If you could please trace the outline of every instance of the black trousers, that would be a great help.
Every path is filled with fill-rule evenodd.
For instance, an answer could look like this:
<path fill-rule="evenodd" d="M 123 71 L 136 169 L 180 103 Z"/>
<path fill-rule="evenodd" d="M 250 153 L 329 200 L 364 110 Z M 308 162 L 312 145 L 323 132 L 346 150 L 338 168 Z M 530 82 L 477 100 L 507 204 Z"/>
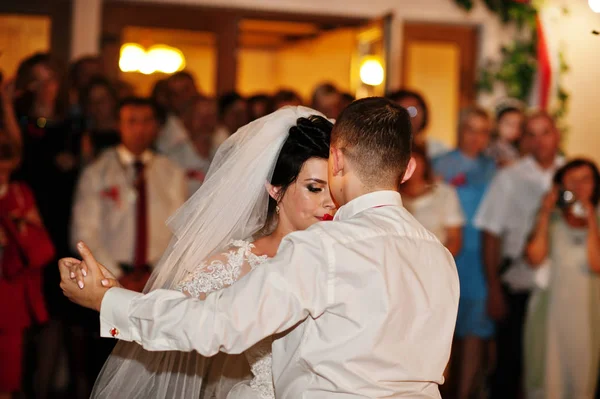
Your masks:
<path fill-rule="evenodd" d="M 505 320 L 497 323 L 496 328 L 497 365 L 491 379 L 491 399 L 518 399 L 523 381 L 523 338 L 526 310 L 529 297 L 529 293 L 513 293 L 508 290 L 507 287 L 503 287 L 506 301 L 509 309 L 509 313 Z"/>

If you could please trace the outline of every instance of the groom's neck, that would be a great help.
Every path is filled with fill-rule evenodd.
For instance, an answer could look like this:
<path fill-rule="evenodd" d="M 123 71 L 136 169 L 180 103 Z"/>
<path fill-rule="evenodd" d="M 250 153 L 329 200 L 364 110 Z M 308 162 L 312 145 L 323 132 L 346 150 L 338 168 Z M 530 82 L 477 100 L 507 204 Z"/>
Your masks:
<path fill-rule="evenodd" d="M 380 191 L 397 191 L 397 188 L 395 184 L 387 184 L 367 185 L 360 181 L 356 181 L 354 182 L 350 182 L 346 186 L 344 190 L 345 194 L 344 199 L 344 203 L 347 203 L 355 199 L 364 195 Z"/>

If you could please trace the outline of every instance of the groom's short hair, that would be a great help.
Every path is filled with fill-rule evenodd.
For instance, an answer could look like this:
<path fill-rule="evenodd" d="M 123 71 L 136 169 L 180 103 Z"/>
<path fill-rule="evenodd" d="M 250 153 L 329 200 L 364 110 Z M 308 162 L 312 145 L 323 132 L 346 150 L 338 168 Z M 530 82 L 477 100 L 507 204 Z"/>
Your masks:
<path fill-rule="evenodd" d="M 354 102 L 344 109 L 337 120 L 332 131 L 331 144 L 335 147 L 340 149 L 356 167 L 356 172 L 364 183 L 369 186 L 399 184 L 405 172 L 411 156 L 412 138 L 410 116 L 404 108 L 384 98 L 378 97 L 369 97 Z"/>

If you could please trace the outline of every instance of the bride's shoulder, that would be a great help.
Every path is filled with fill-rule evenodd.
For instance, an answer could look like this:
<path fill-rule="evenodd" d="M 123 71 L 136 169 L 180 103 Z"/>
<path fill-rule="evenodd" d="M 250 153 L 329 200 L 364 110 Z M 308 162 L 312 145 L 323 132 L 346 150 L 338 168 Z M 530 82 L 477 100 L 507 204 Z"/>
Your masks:
<path fill-rule="evenodd" d="M 249 271 L 264 262 L 267 258 L 253 253 L 254 246 L 251 241 L 243 240 L 233 240 L 221 251 L 207 259 L 192 272 L 188 274 L 178 286 L 179 290 L 192 296 L 203 299 L 207 293 L 216 291 L 231 285 Z"/>
<path fill-rule="evenodd" d="M 225 256 L 231 263 L 248 263 L 252 269 L 259 264 L 262 263 L 269 258 L 265 255 L 258 253 L 253 241 L 247 240 L 232 240 L 225 251 L 221 254 L 220 259 L 222 260 Z"/>
<path fill-rule="evenodd" d="M 232 240 L 218 252 L 214 255 L 206 259 L 205 263 L 209 264 L 215 260 L 222 261 L 232 261 L 238 258 L 242 260 L 248 256 L 253 251 L 254 247 L 253 243 L 251 241 L 238 239 L 240 240 Z"/>
<path fill-rule="evenodd" d="M 240 267 L 245 264 L 247 264 L 252 268 L 268 259 L 265 255 L 257 254 L 256 252 L 256 248 L 253 241 L 248 240 L 238 239 L 236 240 L 232 240 L 220 251 L 206 259 L 198 269 L 206 269 L 211 270 L 216 267 L 228 266 L 231 267 Z"/>
<path fill-rule="evenodd" d="M 247 251 L 251 251 L 254 247 L 254 246 L 253 242 L 248 240 L 242 239 L 239 239 L 235 240 L 231 240 L 226 248 L 226 252 L 231 252 L 229 251 L 243 249 Z"/>

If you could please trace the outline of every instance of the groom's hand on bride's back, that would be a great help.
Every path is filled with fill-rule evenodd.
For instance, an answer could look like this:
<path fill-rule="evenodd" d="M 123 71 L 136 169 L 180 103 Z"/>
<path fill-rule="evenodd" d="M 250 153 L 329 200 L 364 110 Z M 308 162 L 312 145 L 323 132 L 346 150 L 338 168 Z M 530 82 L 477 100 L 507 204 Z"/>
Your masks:
<path fill-rule="evenodd" d="M 112 274 L 102 265 L 96 261 L 88 247 L 81 241 L 77 246 L 83 261 L 72 258 L 64 258 L 59 261 L 59 268 L 61 277 L 61 281 L 60 285 L 63 292 L 71 301 L 85 307 L 91 308 L 99 311 L 104 294 L 109 288 L 120 286 Z"/>

